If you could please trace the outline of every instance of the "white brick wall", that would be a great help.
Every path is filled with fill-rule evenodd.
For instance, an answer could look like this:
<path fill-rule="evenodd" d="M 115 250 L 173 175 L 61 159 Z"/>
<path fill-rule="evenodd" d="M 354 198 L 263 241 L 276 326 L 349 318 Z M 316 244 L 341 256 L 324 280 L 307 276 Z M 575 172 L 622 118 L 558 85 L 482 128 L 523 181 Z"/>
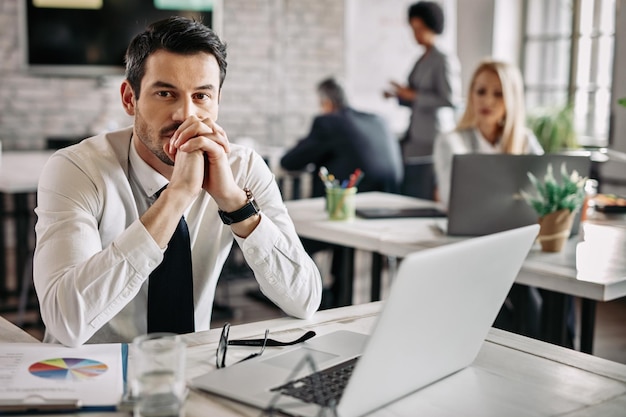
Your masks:
<path fill-rule="evenodd" d="M 292 144 L 309 130 L 312 116 L 318 111 L 315 85 L 323 78 L 332 74 L 342 78 L 344 74 L 344 0 L 224 0 L 223 40 L 228 44 L 228 71 L 222 94 L 219 122 L 226 130 L 231 141 L 241 137 L 252 137 L 263 145 Z M 0 0 L 0 137 L 4 149 L 43 148 L 47 136 L 79 136 L 128 124 L 132 121 L 122 110 L 119 97 L 121 77 L 87 78 L 73 78 L 30 76 L 21 71 L 22 52 L 19 45 L 18 0 Z"/>

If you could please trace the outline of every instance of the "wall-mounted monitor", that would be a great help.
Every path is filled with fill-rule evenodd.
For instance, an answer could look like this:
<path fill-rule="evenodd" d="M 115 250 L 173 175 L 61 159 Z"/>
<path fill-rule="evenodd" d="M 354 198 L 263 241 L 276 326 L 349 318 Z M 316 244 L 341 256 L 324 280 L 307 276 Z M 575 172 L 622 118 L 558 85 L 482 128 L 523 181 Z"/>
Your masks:
<path fill-rule="evenodd" d="M 20 0 L 23 6 L 20 15 L 22 19 L 21 41 L 25 60 L 24 66 L 29 73 L 65 76 L 97 76 L 113 74 L 124 74 L 124 53 L 131 39 L 151 22 L 176 15 L 194 18 L 215 29 L 214 21 L 222 0 Z"/>

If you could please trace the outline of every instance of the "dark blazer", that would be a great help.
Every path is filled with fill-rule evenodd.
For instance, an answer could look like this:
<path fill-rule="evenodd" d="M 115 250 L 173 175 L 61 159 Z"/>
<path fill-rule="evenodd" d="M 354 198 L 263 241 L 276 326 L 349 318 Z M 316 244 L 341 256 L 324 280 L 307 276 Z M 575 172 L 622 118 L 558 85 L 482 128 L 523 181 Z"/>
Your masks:
<path fill-rule="evenodd" d="M 399 192 L 403 174 L 403 167 L 399 143 L 382 118 L 373 114 L 356 111 L 348 107 L 336 112 L 315 117 L 309 134 L 281 158 L 281 165 L 286 170 L 302 170 L 309 164 L 314 164 L 316 169 L 313 181 L 313 196 L 317 197 L 325 195 L 324 186 L 317 174 L 320 166 L 324 166 L 340 181 L 347 179 L 359 167 L 365 174 L 358 187 L 358 192 L 371 191 Z"/>

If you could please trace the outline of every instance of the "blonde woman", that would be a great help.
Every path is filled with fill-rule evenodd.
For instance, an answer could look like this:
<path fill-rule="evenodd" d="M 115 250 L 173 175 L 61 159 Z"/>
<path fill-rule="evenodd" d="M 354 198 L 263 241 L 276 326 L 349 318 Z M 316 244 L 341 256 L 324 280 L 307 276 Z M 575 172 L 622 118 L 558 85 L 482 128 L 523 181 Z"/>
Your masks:
<path fill-rule="evenodd" d="M 439 200 L 447 207 L 449 198 L 453 155 L 458 154 L 476 153 L 531 154 L 543 154 L 543 149 L 534 135 L 525 125 L 525 109 L 522 77 L 518 69 L 509 63 L 491 60 L 485 60 L 479 64 L 472 76 L 465 111 L 455 130 L 441 135 L 435 140 L 434 157 L 435 170 L 437 181 Z"/>

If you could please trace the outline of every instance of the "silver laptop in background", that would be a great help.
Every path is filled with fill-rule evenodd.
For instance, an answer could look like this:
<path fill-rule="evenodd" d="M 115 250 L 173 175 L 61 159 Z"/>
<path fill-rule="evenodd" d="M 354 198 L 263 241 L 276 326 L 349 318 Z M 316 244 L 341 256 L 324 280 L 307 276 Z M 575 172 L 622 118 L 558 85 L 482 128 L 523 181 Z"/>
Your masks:
<path fill-rule="evenodd" d="M 338 331 L 314 338 L 295 348 L 260 357 L 205 374 L 192 380 L 191 387 L 265 409 L 275 400 L 274 408 L 290 415 L 313 416 L 319 415 L 320 407 L 283 394 L 278 396 L 272 389 L 283 385 L 296 367 L 307 355 L 314 360 L 318 369 L 326 369 L 359 357 L 336 408 L 339 417 L 355 417 L 369 413 L 466 367 L 474 361 L 491 326 L 539 230 L 538 224 L 464 241 L 410 254 L 402 261 L 388 298 L 370 336 L 348 331 Z M 302 367 L 309 374 L 310 367 Z"/>
<path fill-rule="evenodd" d="M 534 155 L 472 154 L 454 155 L 446 232 L 450 236 L 480 236 L 537 223 L 538 217 L 534 210 L 521 198 L 520 189 L 534 193 L 526 172 L 532 172 L 539 180 L 543 180 L 548 164 L 552 164 L 555 178 L 560 181 L 561 164 L 565 162 L 568 173 L 575 169 L 582 176 L 590 176 L 591 162 L 589 155 L 562 155 L 556 154 Z M 574 221 L 572 234 L 577 234 L 580 222 L 580 209 Z"/>

